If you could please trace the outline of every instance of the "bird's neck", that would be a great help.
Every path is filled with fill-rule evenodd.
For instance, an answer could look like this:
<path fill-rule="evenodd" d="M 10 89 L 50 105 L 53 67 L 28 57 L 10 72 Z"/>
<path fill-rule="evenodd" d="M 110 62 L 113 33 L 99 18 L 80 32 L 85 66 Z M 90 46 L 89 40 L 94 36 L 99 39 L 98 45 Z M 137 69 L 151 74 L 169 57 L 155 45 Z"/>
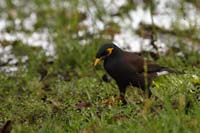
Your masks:
<path fill-rule="evenodd" d="M 112 62 L 121 57 L 122 53 L 114 53 L 113 51 L 113 53 L 105 58 L 104 63 L 106 64 L 108 62 Z"/>
<path fill-rule="evenodd" d="M 104 65 L 105 64 L 109 62 L 114 62 L 112 61 L 116 62 L 114 61 L 119 58 L 123 55 L 123 51 L 121 49 L 117 49 L 113 51 L 112 54 L 108 55 L 110 56 L 105 57 L 104 61 Z"/>

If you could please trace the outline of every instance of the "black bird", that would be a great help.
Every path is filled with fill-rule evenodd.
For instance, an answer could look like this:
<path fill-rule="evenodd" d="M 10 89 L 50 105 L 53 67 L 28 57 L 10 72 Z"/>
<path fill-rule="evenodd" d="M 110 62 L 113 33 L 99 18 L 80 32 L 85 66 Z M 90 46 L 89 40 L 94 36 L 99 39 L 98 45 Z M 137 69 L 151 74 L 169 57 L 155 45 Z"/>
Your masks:
<path fill-rule="evenodd" d="M 127 104 L 126 103 L 125 97 L 126 87 L 130 85 L 140 88 L 146 92 L 147 92 L 148 96 L 151 96 L 151 91 L 149 88 L 153 80 L 157 77 L 170 73 L 174 73 L 178 72 L 167 67 L 161 66 L 152 62 L 148 60 L 146 60 L 142 57 L 135 53 L 124 51 L 111 42 L 100 47 L 96 55 L 96 59 L 94 65 L 95 66 L 102 60 L 104 60 L 104 67 L 107 72 L 116 82 L 119 88 L 120 94 L 123 104 Z"/>

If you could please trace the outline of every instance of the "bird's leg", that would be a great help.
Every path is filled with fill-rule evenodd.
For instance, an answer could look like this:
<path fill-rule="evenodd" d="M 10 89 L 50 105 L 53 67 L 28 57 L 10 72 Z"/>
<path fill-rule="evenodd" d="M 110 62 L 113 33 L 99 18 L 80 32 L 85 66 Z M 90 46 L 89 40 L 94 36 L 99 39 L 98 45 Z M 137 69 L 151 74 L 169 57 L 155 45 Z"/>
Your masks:
<path fill-rule="evenodd" d="M 118 83 L 117 81 L 118 88 L 119 86 L 120 96 L 120 100 L 121 100 L 123 105 L 126 105 L 127 103 L 127 102 L 125 98 L 126 87 L 127 87 L 126 83 L 125 83 L 121 81 L 119 81 Z"/>
<path fill-rule="evenodd" d="M 121 101 L 122 103 L 122 105 L 126 105 L 127 103 L 125 99 L 126 86 L 123 85 L 125 84 L 120 84 L 117 82 L 118 87 L 120 92 L 120 97 L 118 97 L 114 96 L 114 100 L 112 97 L 112 99 L 108 99 L 104 100 L 104 102 L 102 103 L 109 105 L 114 105 L 116 100 L 117 102 Z"/>
<path fill-rule="evenodd" d="M 120 92 L 120 100 L 122 101 L 122 105 L 126 105 L 127 103 L 127 102 L 125 98 L 126 86 L 123 86 L 118 84 Z"/>
<path fill-rule="evenodd" d="M 126 99 L 125 98 L 125 88 L 124 90 L 120 90 L 120 98 L 122 102 L 123 105 L 126 105 L 127 103 Z"/>

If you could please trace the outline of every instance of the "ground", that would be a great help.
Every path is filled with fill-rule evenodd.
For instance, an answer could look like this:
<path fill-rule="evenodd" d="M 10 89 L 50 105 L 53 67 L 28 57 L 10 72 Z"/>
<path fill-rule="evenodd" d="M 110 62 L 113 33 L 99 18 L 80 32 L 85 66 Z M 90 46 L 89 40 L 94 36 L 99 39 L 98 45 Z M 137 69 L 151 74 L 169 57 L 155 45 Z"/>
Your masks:
<path fill-rule="evenodd" d="M 6 67 L 13 68 L 17 67 L 17 71 L 6 72 L 1 69 L 0 74 L 0 128 L 7 128 L 6 123 L 11 126 L 12 132 L 81 132 L 85 133 L 92 132 L 194 132 L 200 132 L 200 113 L 199 109 L 200 105 L 200 54 L 198 48 L 200 42 L 198 38 L 198 28 L 192 27 L 188 30 L 181 30 L 176 25 L 170 30 L 168 30 L 150 25 L 142 25 L 138 31 L 138 35 L 147 37 L 149 33 L 154 34 L 155 31 L 158 39 L 162 33 L 170 38 L 176 37 L 175 41 L 176 47 L 172 45 L 167 46 L 167 51 L 159 54 L 159 58 L 153 59 L 147 52 L 144 56 L 162 65 L 185 72 L 185 74 L 170 74 L 156 79 L 151 86 L 153 97 L 149 99 L 144 96 L 142 91 L 137 88 L 129 87 L 126 94 L 126 98 L 128 102 L 127 106 L 122 106 L 119 101 L 114 99 L 120 94 L 114 81 L 104 82 L 101 77 L 105 74 L 102 64 L 94 69 L 93 62 L 97 51 L 101 44 L 113 40 L 113 36 L 119 32 L 120 26 L 113 22 L 108 22 L 107 27 L 113 27 L 93 33 L 88 32 L 89 27 L 79 24 L 87 15 L 79 12 L 74 8 L 77 4 L 77 0 L 70 1 L 71 7 L 66 9 L 59 3 L 53 3 L 50 1 L 37 0 L 34 2 L 22 2 L 22 4 L 17 4 L 10 0 L 8 0 L 5 7 L 1 8 L 6 10 L 8 23 L 2 34 L 6 32 L 12 34 L 16 32 L 22 32 L 27 36 L 45 31 L 44 28 L 48 27 L 48 31 L 49 39 L 46 44 L 52 43 L 56 47 L 55 51 L 48 53 L 44 47 L 36 47 L 30 46 L 31 41 L 23 41 L 23 39 L 12 40 L 0 39 L 1 47 L 9 49 L 8 46 L 12 46 L 11 53 L 5 53 L 9 55 L 14 55 L 15 59 L 11 56 L 11 60 L 17 60 L 17 63 L 9 63 L 9 59 L 0 64 L 1 68 Z M 29 12 L 34 12 L 38 16 L 32 27 L 25 27 L 22 22 L 20 30 L 16 28 L 16 18 L 23 20 L 32 14 Z M 98 4 L 93 1 L 92 3 L 99 8 L 96 19 L 101 20 L 105 12 Z M 128 6 L 128 4 L 122 8 L 120 14 L 125 14 L 131 9 L 135 9 L 135 6 Z M 79 30 L 84 30 L 84 36 L 79 36 Z M 192 2 L 199 10 L 199 3 Z M 21 6 L 30 9 L 21 8 Z M 40 40 L 36 43 L 40 44 Z"/>

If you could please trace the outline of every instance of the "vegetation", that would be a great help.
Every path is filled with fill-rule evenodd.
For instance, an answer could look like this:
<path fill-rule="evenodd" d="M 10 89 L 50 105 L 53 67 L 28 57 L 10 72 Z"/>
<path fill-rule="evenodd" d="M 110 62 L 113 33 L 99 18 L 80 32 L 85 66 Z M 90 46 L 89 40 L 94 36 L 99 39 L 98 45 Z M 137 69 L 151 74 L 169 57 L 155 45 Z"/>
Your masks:
<path fill-rule="evenodd" d="M 53 43 L 56 49 L 55 55 L 47 56 L 43 49 L 39 47 L 28 46 L 20 40 L 12 41 L 4 40 L 0 40 L 1 45 L 5 47 L 12 44 L 12 52 L 18 60 L 18 63 L 14 64 L 19 69 L 15 72 L 0 72 L 0 126 L 10 120 L 13 132 L 81 132 L 85 133 L 90 132 L 187 132 L 200 132 L 200 59 L 200 52 L 195 48 L 200 45 L 199 37 L 199 33 L 193 26 L 190 30 L 184 31 L 180 30 L 178 26 L 174 25 L 172 31 L 166 30 L 158 27 L 150 28 L 141 27 L 138 33 L 143 35 L 153 28 L 153 34 L 166 34 L 170 37 L 173 36 L 177 38 L 175 43 L 181 48 L 170 47 L 166 54 L 161 54 L 157 62 L 162 65 L 171 67 L 186 72 L 182 75 L 176 75 L 172 74 L 158 78 L 152 85 L 153 94 L 158 98 L 154 97 L 150 99 L 145 98 L 140 90 L 136 88 L 129 87 L 126 97 L 128 101 L 128 106 L 121 106 L 119 101 L 112 101 L 117 94 L 119 93 L 114 81 L 107 83 L 101 79 L 105 72 L 102 66 L 94 68 L 93 63 L 97 49 L 105 42 L 112 41 L 114 35 L 120 32 L 120 26 L 111 20 L 113 16 L 118 15 L 123 18 L 131 10 L 135 9 L 137 5 L 133 3 L 125 5 L 121 7 L 118 14 L 110 14 L 110 21 L 105 23 L 105 30 L 97 30 L 93 33 L 88 32 L 89 27 L 82 24 L 81 22 L 86 19 L 87 15 L 85 12 L 81 12 L 76 8 L 81 5 L 87 9 L 93 6 L 98 10 L 95 19 L 104 21 L 104 16 L 108 14 L 100 1 L 90 0 L 81 3 L 77 0 L 68 0 L 68 2 L 63 1 L 43 0 L 28 1 L 24 0 L 17 4 L 10 0 L 6 0 L 5 5 L 0 11 L 6 12 L 9 23 L 6 28 L 6 32 L 11 33 L 22 31 L 28 35 L 33 33 L 42 31 L 44 28 L 48 28 Z M 23 27 L 23 23 L 20 24 L 21 30 L 17 29 L 14 20 L 18 18 L 23 21 L 33 12 L 37 14 L 37 20 L 32 31 Z M 187 46 L 184 38 L 196 44 Z M 199 3 L 194 0 L 190 3 L 198 7 Z M 23 63 L 22 59 L 25 55 L 29 58 Z M 184 56 L 177 56 L 177 52 L 181 52 Z M 80 36 L 78 32 L 83 32 L 84 34 Z M 147 3 L 145 8 L 148 8 L 149 3 Z M 95 28 L 95 24 L 90 26 Z M 5 65 L 10 67 L 10 64 Z"/>

